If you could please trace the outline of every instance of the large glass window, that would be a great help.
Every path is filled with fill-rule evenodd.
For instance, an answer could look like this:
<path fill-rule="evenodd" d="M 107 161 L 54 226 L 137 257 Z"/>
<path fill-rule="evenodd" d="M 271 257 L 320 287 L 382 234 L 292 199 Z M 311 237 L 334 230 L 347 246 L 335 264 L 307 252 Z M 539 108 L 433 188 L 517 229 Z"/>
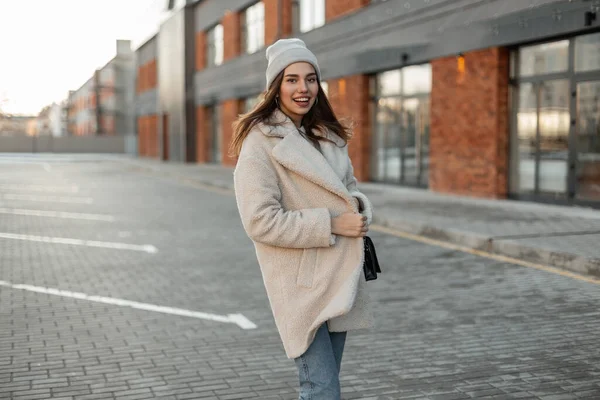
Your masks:
<path fill-rule="evenodd" d="M 265 29 L 264 24 L 264 3 L 261 1 L 243 11 L 241 17 L 241 22 L 242 26 L 241 33 L 241 39 L 242 49 L 249 54 L 254 53 L 264 47 L 264 33 Z"/>
<path fill-rule="evenodd" d="M 256 96 L 252 96 L 246 97 L 243 101 L 243 113 L 247 113 L 254 109 L 261 99 L 261 95 L 254 95 Z"/>
<path fill-rule="evenodd" d="M 592 34 L 555 42 L 521 48 L 513 53 L 513 85 L 515 117 L 511 154 L 511 168 L 510 191 L 514 194 L 531 194 L 536 197 L 549 196 L 555 198 L 600 201 L 600 34 Z"/>
<path fill-rule="evenodd" d="M 223 37 L 223 27 L 220 23 L 213 28 L 207 31 L 206 59 L 208 67 L 221 65 L 223 61 L 224 46 Z"/>
<path fill-rule="evenodd" d="M 293 10 L 294 27 L 294 31 L 307 32 L 324 25 L 325 23 L 325 0 L 296 0 L 295 4 L 297 9 Z"/>
<path fill-rule="evenodd" d="M 600 33 L 585 35 L 575 38 L 575 72 L 583 72 L 587 71 L 600 70 Z"/>
<path fill-rule="evenodd" d="M 431 67 L 428 63 L 380 73 L 373 78 L 373 103 L 371 108 L 374 115 L 374 123 L 372 152 L 371 176 L 373 180 L 385 182 L 418 186 L 428 186 L 429 147 L 431 75 Z"/>
<path fill-rule="evenodd" d="M 321 81 L 320 84 L 323 91 L 326 96 L 328 96 L 329 92 L 329 86 L 328 82 L 324 81 Z"/>
<path fill-rule="evenodd" d="M 578 167 L 576 173 L 577 186 L 578 190 L 577 194 L 579 198 L 583 199 L 600 200 L 600 80 L 579 83 L 577 87 L 577 128 L 576 137 L 578 160 Z"/>
<path fill-rule="evenodd" d="M 209 151 L 209 161 L 212 163 L 221 163 L 222 158 L 221 155 L 222 140 L 221 125 L 221 109 L 220 105 L 215 105 L 207 108 L 207 118 L 208 130 L 210 134 Z"/>
<path fill-rule="evenodd" d="M 563 41 L 548 43 L 537 45 L 524 47 L 519 50 L 519 74 L 521 77 L 561 72 L 567 71 L 568 67 L 568 62 L 569 40 L 563 40 Z"/>
<path fill-rule="evenodd" d="M 535 188 L 535 177 L 537 142 L 537 125 L 538 121 L 537 112 L 537 96 L 532 83 L 523 83 L 519 89 L 519 108 L 517 112 L 518 153 L 519 154 L 518 163 L 519 176 L 518 185 L 518 191 L 523 192 L 533 191 Z"/>

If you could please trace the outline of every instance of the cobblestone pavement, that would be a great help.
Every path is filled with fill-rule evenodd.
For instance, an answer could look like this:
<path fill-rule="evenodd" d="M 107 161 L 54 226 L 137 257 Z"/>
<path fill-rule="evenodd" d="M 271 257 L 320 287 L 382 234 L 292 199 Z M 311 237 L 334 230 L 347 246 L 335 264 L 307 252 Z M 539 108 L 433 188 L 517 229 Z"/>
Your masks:
<path fill-rule="evenodd" d="M 272 319 L 252 246 L 241 227 L 232 195 L 200 189 L 157 173 L 143 173 L 110 159 L 27 157 L 17 164 L 14 157 L 0 163 L 0 399 L 297 399 L 297 379 L 294 363 L 286 358 Z M 349 333 L 341 377 L 344 399 L 544 399 L 600 399 L 599 285 L 373 232 L 384 274 L 370 284 L 378 329 Z M 245 320 L 231 317 L 240 313 L 258 328 L 243 330 Z"/>

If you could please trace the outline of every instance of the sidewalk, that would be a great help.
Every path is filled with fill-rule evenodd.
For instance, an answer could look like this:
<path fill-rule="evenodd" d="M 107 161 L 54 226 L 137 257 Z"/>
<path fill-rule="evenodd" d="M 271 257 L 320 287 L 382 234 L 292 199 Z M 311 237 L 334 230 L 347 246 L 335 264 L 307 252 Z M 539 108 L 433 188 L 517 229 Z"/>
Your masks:
<path fill-rule="evenodd" d="M 561 268 L 583 274 L 600 277 L 600 211 L 577 207 L 568 207 L 516 201 L 476 199 L 458 196 L 442 195 L 425 190 L 370 183 L 359 183 L 359 187 L 371 200 L 375 209 L 374 223 L 391 228 L 477 249 Z M 149 159 L 131 158 L 118 159 L 140 169 L 157 172 L 163 175 L 224 189 L 233 189 L 232 168 L 210 165 L 167 163 Z"/>

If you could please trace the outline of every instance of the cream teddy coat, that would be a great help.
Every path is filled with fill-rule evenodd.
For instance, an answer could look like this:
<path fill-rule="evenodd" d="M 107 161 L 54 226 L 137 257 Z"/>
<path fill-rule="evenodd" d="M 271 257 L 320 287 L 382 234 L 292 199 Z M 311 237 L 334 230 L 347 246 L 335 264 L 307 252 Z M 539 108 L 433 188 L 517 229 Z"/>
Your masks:
<path fill-rule="evenodd" d="M 278 109 L 271 116 L 269 123 L 261 123 L 255 126 L 244 141 L 234 172 L 234 183 L 237 204 L 244 229 L 254 243 L 265 287 L 279 333 L 288 358 L 296 358 L 303 354 L 312 342 L 318 328 L 327 321 L 329 331 L 338 332 L 372 327 L 372 320 L 363 269 L 363 239 L 340 236 L 331 234 L 331 218 L 346 212 L 358 212 L 354 197 L 360 200 L 362 212 L 370 225 L 372 218 L 372 205 L 365 195 L 358 191 L 347 148 L 343 140 L 332 132 L 313 132 L 334 141 L 321 140 L 321 152 L 302 136 L 291 120 Z"/>

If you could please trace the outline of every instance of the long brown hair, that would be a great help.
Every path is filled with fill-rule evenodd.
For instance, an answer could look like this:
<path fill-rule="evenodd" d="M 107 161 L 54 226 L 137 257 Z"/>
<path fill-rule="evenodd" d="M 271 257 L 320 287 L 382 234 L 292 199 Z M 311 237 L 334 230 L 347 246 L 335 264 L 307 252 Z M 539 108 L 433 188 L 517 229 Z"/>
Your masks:
<path fill-rule="evenodd" d="M 239 116 L 233 126 L 234 131 L 232 140 L 230 146 L 230 155 L 234 157 L 239 156 L 243 142 L 255 125 L 261 122 L 267 121 L 271 115 L 278 107 L 276 100 L 284 75 L 283 70 L 274 80 L 268 90 L 264 93 L 261 101 L 256 105 L 254 109 L 247 113 Z M 319 90 L 317 95 L 317 99 L 307 114 L 304 115 L 302 123 L 309 139 L 315 143 L 326 139 L 314 134 L 312 129 L 321 130 L 330 130 L 346 142 L 351 138 L 350 128 L 344 126 L 337 118 L 323 90 L 319 80 Z"/>

